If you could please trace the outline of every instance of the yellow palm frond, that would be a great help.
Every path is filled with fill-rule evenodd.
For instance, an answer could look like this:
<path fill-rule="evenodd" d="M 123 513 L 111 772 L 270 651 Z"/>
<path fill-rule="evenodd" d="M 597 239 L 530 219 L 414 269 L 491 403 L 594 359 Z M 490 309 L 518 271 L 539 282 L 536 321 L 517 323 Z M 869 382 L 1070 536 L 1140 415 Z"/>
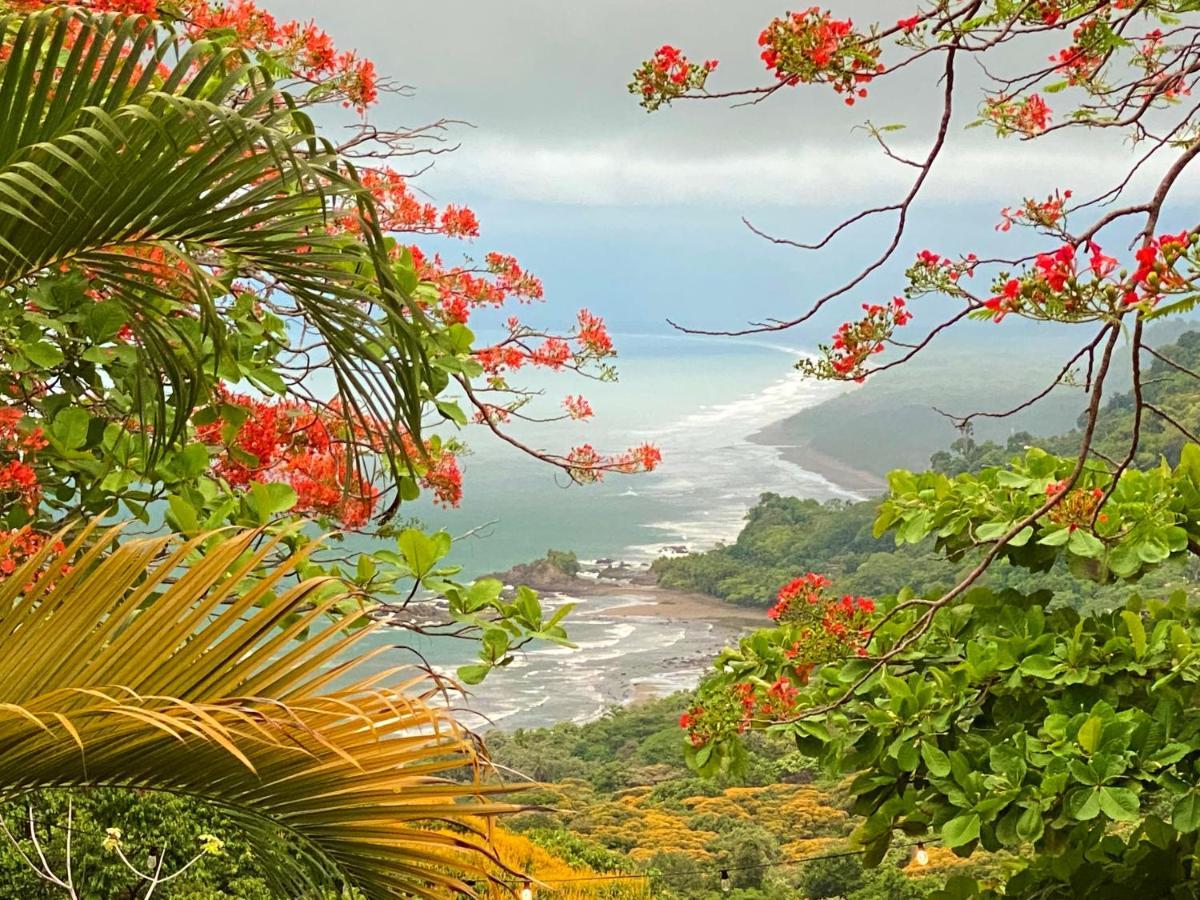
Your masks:
<path fill-rule="evenodd" d="M 294 578 L 293 563 L 253 578 L 282 538 L 255 531 L 233 533 L 216 543 L 209 534 L 187 542 L 166 536 L 116 542 L 116 529 L 98 535 L 93 526 L 56 551 L 52 542 L 0 584 L 0 798 L 53 788 L 108 786 L 166 791 L 187 795 L 223 808 L 261 838 L 264 866 L 286 896 L 297 896 L 330 874 L 346 879 L 370 897 L 448 897 L 488 870 L 487 840 L 479 840 L 491 816 L 514 808 L 491 799 L 501 789 L 481 782 L 482 759 L 474 738 L 435 700 L 437 688 L 426 675 L 398 669 L 353 681 L 360 658 L 347 662 L 347 649 L 371 628 L 347 633 L 323 615 L 345 597 L 336 581 Z M 432 822 L 457 826 L 435 833 Z"/>

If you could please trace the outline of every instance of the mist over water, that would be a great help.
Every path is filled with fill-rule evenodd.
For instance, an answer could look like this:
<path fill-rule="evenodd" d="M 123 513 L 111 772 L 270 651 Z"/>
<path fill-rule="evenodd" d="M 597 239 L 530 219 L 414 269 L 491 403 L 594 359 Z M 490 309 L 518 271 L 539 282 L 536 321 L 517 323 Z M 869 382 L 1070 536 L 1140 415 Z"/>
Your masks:
<path fill-rule="evenodd" d="M 463 460 L 465 498 L 460 509 L 446 512 L 428 504 L 408 510 L 430 528 L 443 527 L 455 536 L 479 529 L 456 545 L 452 558 L 470 577 L 496 572 L 541 556 L 549 549 L 573 550 L 583 559 L 611 558 L 646 564 L 672 545 L 700 551 L 737 536 L 746 512 L 764 491 L 821 499 L 855 496 L 816 474 L 781 459 L 774 448 L 750 442 L 749 437 L 767 425 L 827 399 L 846 388 L 802 379 L 792 368 L 800 349 L 755 341 L 717 341 L 670 336 L 619 335 L 619 383 L 581 383 L 564 375 L 541 379 L 543 409 L 553 409 L 565 394 L 584 393 L 597 412 L 592 421 L 514 428 L 524 442 L 559 453 L 584 442 L 606 452 L 651 441 L 662 449 L 664 463 L 654 474 L 609 477 L 598 485 L 568 486 L 564 476 L 473 429 L 465 435 L 475 452 Z M 630 598 L 609 596 L 585 599 L 566 622 L 576 649 L 540 646 L 520 655 L 507 670 L 495 673 L 473 692 L 468 704 L 501 728 L 524 727 L 566 720 L 585 721 L 626 700 L 634 689 L 664 693 L 694 685 L 708 652 L 738 633 L 730 624 L 612 616 L 612 607 L 630 603 Z M 393 630 L 370 639 L 409 645 L 437 668 L 451 670 L 474 652 L 469 642 L 433 641 Z M 386 654 L 380 664 L 408 661 L 398 652 Z"/>

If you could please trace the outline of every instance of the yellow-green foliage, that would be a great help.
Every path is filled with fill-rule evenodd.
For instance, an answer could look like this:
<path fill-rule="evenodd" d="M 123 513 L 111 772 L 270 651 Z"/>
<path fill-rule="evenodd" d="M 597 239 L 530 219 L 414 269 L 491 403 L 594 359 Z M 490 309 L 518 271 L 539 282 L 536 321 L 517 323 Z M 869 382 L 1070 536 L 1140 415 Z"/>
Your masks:
<path fill-rule="evenodd" d="M 525 837 L 496 827 L 492 832 L 491 850 L 503 865 L 491 864 L 488 873 L 494 882 L 476 889 L 478 896 L 487 900 L 512 900 L 522 877 L 528 877 L 537 896 L 565 900 L 642 900 L 651 896 L 648 879 L 640 877 L 617 879 L 608 876 L 637 873 L 602 873 L 582 865 L 570 865 Z M 487 846 L 485 841 L 479 840 L 480 846 Z"/>

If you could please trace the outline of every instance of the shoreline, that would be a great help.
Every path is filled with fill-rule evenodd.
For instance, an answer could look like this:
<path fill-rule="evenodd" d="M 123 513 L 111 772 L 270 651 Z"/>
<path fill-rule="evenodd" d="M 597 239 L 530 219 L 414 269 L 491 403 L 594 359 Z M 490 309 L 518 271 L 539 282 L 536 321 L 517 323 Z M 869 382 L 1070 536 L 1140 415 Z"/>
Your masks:
<path fill-rule="evenodd" d="M 885 477 L 853 466 L 837 458 L 816 449 L 806 440 L 779 443 L 784 437 L 779 426 L 783 423 L 773 423 L 746 438 L 751 442 L 773 448 L 783 460 L 804 469 L 820 475 L 836 487 L 861 495 L 865 498 L 882 494 L 887 486 Z"/>
<path fill-rule="evenodd" d="M 655 585 L 596 584 L 587 579 L 578 579 L 582 583 L 578 587 L 555 592 L 567 597 L 577 597 L 585 600 L 590 597 L 617 596 L 630 599 L 630 603 L 604 608 L 603 616 L 619 618 L 653 618 L 673 622 L 707 622 L 725 624 L 742 624 L 755 627 L 764 627 L 769 623 L 766 617 L 766 609 L 757 609 L 735 605 L 707 594 L 680 591 Z"/>

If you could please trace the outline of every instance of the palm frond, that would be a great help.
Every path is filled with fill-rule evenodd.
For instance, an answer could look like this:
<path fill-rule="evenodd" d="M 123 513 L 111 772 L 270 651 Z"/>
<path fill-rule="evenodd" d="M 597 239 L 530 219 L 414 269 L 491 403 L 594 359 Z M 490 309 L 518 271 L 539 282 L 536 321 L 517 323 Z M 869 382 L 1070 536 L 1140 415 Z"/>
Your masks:
<path fill-rule="evenodd" d="M 176 326 L 181 302 L 215 340 L 225 328 L 216 300 L 226 293 L 231 272 L 289 296 L 306 323 L 321 335 L 335 381 L 354 414 L 379 420 L 398 437 L 405 432 L 419 439 L 423 388 L 430 380 L 422 334 L 429 324 L 395 278 L 369 196 L 305 116 L 238 52 L 203 41 L 187 42 L 142 18 L 99 15 L 60 7 L 0 20 L 7 57 L 0 64 L 0 290 L 12 288 L 62 264 L 78 265 L 127 307 L 157 394 L 152 400 L 154 434 L 159 441 L 180 432 L 197 398 L 194 360 L 199 358 L 188 332 Z M 331 215 L 358 215 L 362 240 L 331 233 Z M 403 454 L 403 442 L 394 440 L 394 453 Z"/>
<path fill-rule="evenodd" d="M 287 854 L 264 849 L 262 862 L 289 897 L 338 873 L 371 897 L 443 897 L 466 889 L 464 879 L 484 876 L 487 854 L 473 816 L 491 816 L 514 808 L 492 799 L 502 788 L 482 782 L 477 744 L 431 696 L 437 691 L 426 676 L 398 669 L 347 683 L 359 661 L 339 662 L 369 628 L 348 635 L 336 625 L 322 625 L 324 612 L 345 597 L 328 578 L 295 582 L 290 564 L 246 585 L 281 539 L 253 531 L 231 534 L 213 547 L 211 534 L 188 541 L 165 537 L 115 542 L 116 529 L 96 537 L 89 527 L 60 552 L 45 548 L 0 584 L 0 799 L 45 789 L 99 786 L 171 791 L 221 806 L 258 835 L 274 835 Z M 453 822 L 462 832 L 433 832 L 430 822 Z M 291 639 L 306 627 L 314 632 L 302 642 Z"/>

